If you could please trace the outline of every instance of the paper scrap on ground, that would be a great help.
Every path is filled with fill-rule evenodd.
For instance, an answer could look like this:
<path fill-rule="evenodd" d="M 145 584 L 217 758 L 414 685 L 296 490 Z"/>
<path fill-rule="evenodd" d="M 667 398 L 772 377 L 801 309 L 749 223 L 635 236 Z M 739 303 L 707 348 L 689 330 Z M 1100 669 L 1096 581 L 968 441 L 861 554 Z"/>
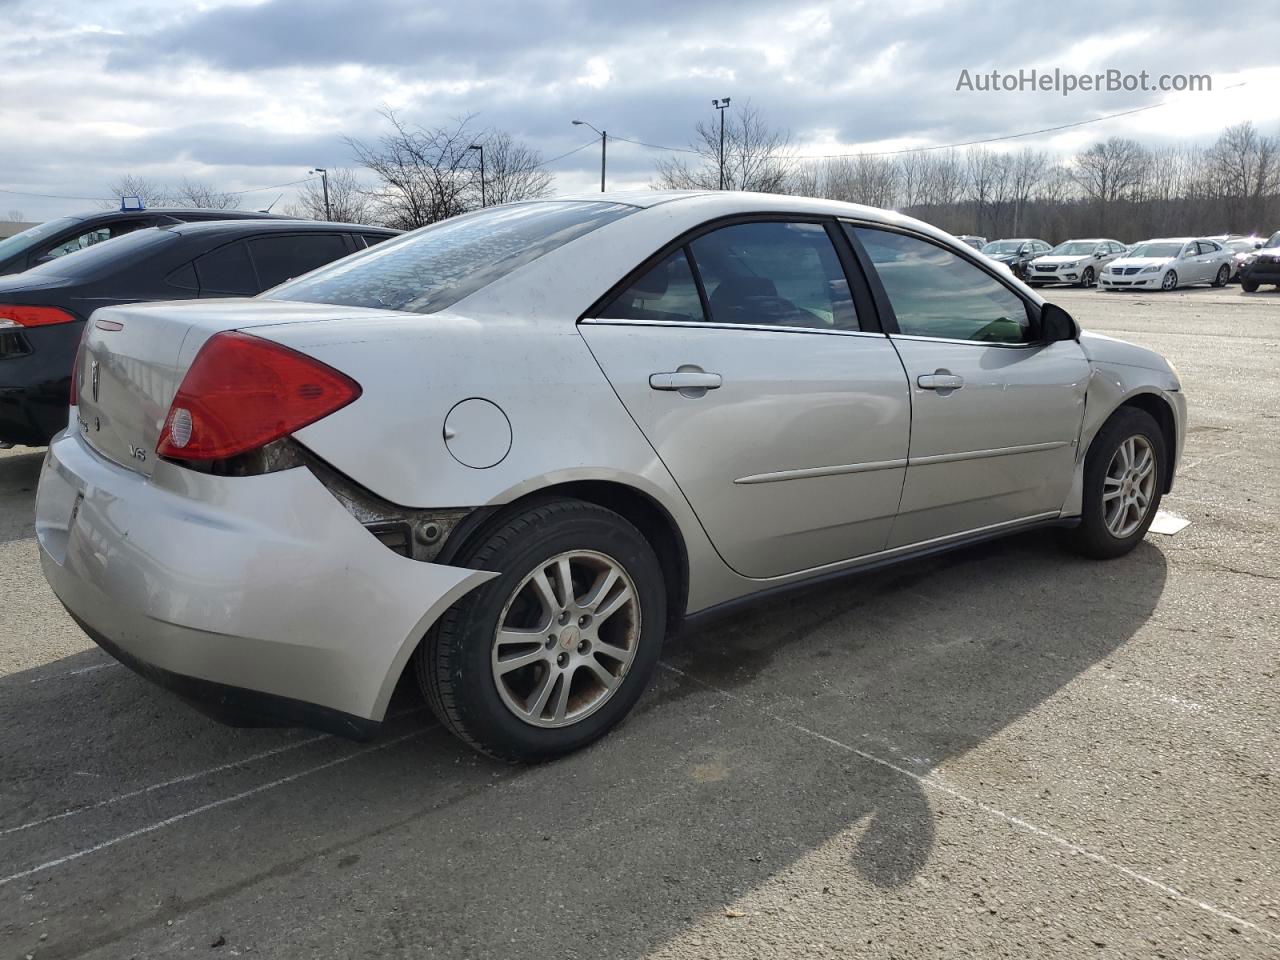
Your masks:
<path fill-rule="evenodd" d="M 1154 533 L 1172 536 L 1178 533 L 1189 525 L 1191 521 L 1176 514 L 1163 510 L 1159 510 L 1149 529 Z"/>

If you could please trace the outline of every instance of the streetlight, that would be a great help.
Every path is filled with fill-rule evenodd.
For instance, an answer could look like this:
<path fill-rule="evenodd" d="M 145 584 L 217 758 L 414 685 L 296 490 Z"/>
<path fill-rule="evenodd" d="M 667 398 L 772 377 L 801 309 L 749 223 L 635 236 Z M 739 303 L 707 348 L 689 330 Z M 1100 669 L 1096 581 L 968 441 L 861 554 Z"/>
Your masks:
<path fill-rule="evenodd" d="M 719 186 L 720 190 L 725 190 L 724 125 L 724 111 L 730 106 L 730 97 L 725 97 L 721 99 L 713 99 L 713 107 L 719 111 L 720 117 L 719 173 Z"/>
<path fill-rule="evenodd" d="M 468 149 L 479 151 L 482 203 L 482 209 L 487 205 L 485 175 L 484 152 L 483 145 L 477 144 L 471 144 Z"/>
<path fill-rule="evenodd" d="M 322 177 L 325 212 L 327 221 L 332 221 L 332 217 L 326 168 L 315 168 L 309 171 L 313 175 L 319 173 Z"/>
<path fill-rule="evenodd" d="M 607 133 L 596 128 L 591 124 L 587 122 L 579 120 L 573 120 L 572 125 L 585 125 L 601 136 L 601 193 L 605 192 L 606 159 Z"/>

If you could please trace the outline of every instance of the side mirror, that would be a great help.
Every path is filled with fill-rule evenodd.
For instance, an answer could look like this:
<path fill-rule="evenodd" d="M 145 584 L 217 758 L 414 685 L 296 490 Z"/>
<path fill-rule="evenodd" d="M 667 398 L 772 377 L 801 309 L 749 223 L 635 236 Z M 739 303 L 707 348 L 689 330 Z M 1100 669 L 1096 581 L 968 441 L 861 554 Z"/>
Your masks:
<path fill-rule="evenodd" d="M 1056 342 L 1076 339 L 1079 333 L 1077 324 L 1068 312 L 1058 305 L 1051 303 L 1046 303 L 1041 307 L 1040 322 L 1042 339 L 1046 342 Z"/>

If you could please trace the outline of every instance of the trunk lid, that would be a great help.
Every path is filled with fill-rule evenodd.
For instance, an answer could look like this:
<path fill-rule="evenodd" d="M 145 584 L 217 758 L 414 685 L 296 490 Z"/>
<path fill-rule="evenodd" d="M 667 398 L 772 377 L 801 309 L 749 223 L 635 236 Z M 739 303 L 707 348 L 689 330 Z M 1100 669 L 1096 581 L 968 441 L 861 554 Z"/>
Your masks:
<path fill-rule="evenodd" d="M 88 322 L 79 359 L 77 390 L 79 427 L 87 442 L 103 456 L 131 470 L 151 476 L 156 458 L 156 446 L 172 401 L 185 374 L 202 345 L 218 332 L 291 323 L 323 321 L 365 313 L 379 316 L 383 311 L 329 305 L 242 299 L 226 299 L 213 301 L 133 304 L 98 309 Z"/>

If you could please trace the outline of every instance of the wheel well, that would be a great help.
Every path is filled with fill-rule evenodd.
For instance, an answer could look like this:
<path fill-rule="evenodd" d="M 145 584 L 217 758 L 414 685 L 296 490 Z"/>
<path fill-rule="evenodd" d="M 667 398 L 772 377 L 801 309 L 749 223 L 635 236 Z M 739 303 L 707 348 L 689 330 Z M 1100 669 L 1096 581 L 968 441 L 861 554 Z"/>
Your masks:
<path fill-rule="evenodd" d="M 1132 407 L 1142 410 L 1152 416 L 1160 428 L 1165 440 L 1165 473 L 1164 493 L 1169 493 L 1172 487 L 1177 445 L 1176 423 L 1172 409 L 1168 403 L 1154 394 L 1144 393 L 1131 397 L 1122 403 L 1120 407 Z"/>
<path fill-rule="evenodd" d="M 654 550 L 663 573 L 667 597 L 668 633 L 672 632 L 684 616 L 687 601 L 689 577 L 687 550 L 677 524 L 664 507 L 651 497 L 633 487 L 618 482 L 589 480 L 569 482 L 539 489 L 507 504 L 477 512 L 475 522 L 459 528 L 460 537 L 450 539 L 436 562 L 448 562 L 464 548 L 466 543 L 513 510 L 525 508 L 532 501 L 563 498 L 579 499 L 609 509 L 627 519 L 646 539 Z"/>

